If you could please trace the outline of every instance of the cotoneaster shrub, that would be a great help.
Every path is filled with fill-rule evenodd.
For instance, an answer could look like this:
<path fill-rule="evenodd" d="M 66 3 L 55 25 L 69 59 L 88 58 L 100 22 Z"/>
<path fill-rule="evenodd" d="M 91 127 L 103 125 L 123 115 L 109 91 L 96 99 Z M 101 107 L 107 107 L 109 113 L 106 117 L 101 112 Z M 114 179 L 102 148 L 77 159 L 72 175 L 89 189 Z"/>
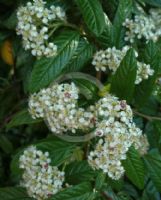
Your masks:
<path fill-rule="evenodd" d="M 0 43 L 1 47 L 0 74 L 0 121 L 0 200 L 119 200 L 160 200 L 161 184 L 161 68 L 161 0 L 52 0 L 1 0 L 0 5 Z"/>

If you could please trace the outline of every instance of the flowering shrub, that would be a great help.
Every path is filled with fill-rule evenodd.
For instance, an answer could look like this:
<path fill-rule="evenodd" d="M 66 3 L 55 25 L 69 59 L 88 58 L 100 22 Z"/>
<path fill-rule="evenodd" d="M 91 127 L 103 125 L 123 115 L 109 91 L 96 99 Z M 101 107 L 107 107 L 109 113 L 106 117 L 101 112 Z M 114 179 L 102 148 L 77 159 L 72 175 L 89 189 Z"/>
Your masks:
<path fill-rule="evenodd" d="M 161 2 L 157 0 L 59 0 L 52 1 L 45 0 L 1 0 L 0 7 L 1 30 L 0 35 L 1 61 L 0 70 L 0 101 L 1 105 L 0 116 L 0 200 L 106 200 L 160 200 L 161 184 L 161 147 L 160 143 L 161 125 Z"/>

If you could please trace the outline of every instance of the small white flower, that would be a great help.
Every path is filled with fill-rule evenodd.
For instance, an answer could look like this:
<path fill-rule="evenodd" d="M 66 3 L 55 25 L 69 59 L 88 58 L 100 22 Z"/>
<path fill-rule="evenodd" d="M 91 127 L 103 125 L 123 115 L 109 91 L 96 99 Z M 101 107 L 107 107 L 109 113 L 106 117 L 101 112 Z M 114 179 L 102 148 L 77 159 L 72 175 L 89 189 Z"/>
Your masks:
<path fill-rule="evenodd" d="M 72 130 L 72 132 L 75 132 L 77 128 L 78 129 L 85 130 L 93 127 L 95 122 L 91 119 L 94 119 L 94 116 L 92 112 L 84 109 L 82 108 L 78 108 L 78 89 L 73 83 L 71 84 L 59 84 L 61 85 L 56 84 L 51 87 L 46 89 L 42 89 L 41 91 L 36 94 L 31 95 L 30 99 L 29 100 L 29 111 L 33 118 L 44 118 L 47 123 L 51 129 L 51 131 L 55 133 L 60 134 L 64 132 Z"/>
<path fill-rule="evenodd" d="M 106 49 L 107 50 L 101 50 L 95 53 L 92 63 L 95 67 L 96 71 L 107 71 L 108 67 L 115 75 L 116 70 L 119 68 L 120 64 L 130 47 L 129 46 L 125 46 L 121 49 L 123 50 L 116 49 L 115 47 Z M 148 79 L 150 75 L 151 77 L 155 71 L 150 68 L 150 67 L 151 66 L 144 63 L 138 61 L 137 64 L 137 75 L 136 79 L 135 84 L 138 84 L 145 79 Z M 135 56 L 138 57 L 138 54 L 135 50 Z"/>
<path fill-rule="evenodd" d="M 19 163 L 20 168 L 23 169 L 23 180 L 21 183 L 22 186 L 26 188 L 29 196 L 35 198 L 39 200 L 46 199 L 50 196 L 55 194 L 61 190 L 64 180 L 64 172 L 59 171 L 57 167 L 53 166 L 50 165 L 51 160 L 50 160 L 48 151 L 44 153 L 41 151 L 36 149 L 36 147 L 32 146 L 30 147 L 24 151 L 24 154 L 20 156 Z"/>
<path fill-rule="evenodd" d="M 54 7 L 54 13 L 56 14 L 53 14 L 53 7 L 47 8 L 45 6 L 45 2 L 42 0 L 36 0 L 32 2 L 34 3 L 29 2 L 24 6 L 18 8 L 17 14 L 18 22 L 16 31 L 17 30 L 17 35 L 22 35 L 23 40 L 23 44 L 26 51 L 30 49 L 33 56 L 37 56 L 40 57 L 44 55 L 44 56 L 48 57 L 55 56 L 57 52 L 57 47 L 54 43 L 48 42 L 50 33 L 52 31 L 50 27 L 51 24 L 56 20 L 65 20 L 65 14 L 63 10 L 59 7 Z"/>
<path fill-rule="evenodd" d="M 104 173 L 107 173 L 109 177 L 115 180 L 120 179 L 123 175 L 125 171 L 120 161 L 126 159 L 126 154 L 129 149 L 132 145 L 142 154 L 146 153 L 148 149 L 148 142 L 146 136 L 142 135 L 142 131 L 138 128 L 136 126 L 133 122 L 132 118 L 133 116 L 132 111 L 129 105 L 127 105 L 126 101 L 120 101 L 115 97 L 109 94 L 107 96 L 101 99 L 96 103 L 95 108 L 95 115 L 97 119 L 96 128 L 94 132 L 96 136 L 101 137 L 96 145 L 94 150 L 89 153 L 88 160 L 89 163 L 93 169 L 102 169 Z"/>
<path fill-rule="evenodd" d="M 134 43 L 134 42 L 136 38 L 139 39 L 145 38 L 147 40 L 145 41 L 153 40 L 155 42 L 158 38 L 158 34 L 157 36 L 155 21 L 157 21 L 157 18 L 153 17 L 155 16 L 154 14 L 152 18 L 151 16 L 146 16 L 144 12 L 143 12 L 139 15 L 135 15 L 134 19 L 126 19 L 124 23 L 123 22 L 123 26 L 125 26 L 127 30 L 126 32 L 125 41 L 129 41 L 130 43 Z"/>

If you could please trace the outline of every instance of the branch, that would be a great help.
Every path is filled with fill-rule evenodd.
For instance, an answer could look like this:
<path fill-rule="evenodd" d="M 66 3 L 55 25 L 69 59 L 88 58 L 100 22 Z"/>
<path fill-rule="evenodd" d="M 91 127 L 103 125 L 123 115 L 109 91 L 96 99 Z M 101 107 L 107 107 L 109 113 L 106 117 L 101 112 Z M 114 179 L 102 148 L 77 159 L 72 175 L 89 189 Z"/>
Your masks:
<path fill-rule="evenodd" d="M 133 110 L 134 114 L 135 114 L 144 118 L 150 121 L 157 120 L 161 121 L 161 118 L 160 117 L 150 116 L 139 112 L 135 110 Z"/>
<path fill-rule="evenodd" d="M 99 80 L 101 80 L 101 75 L 102 75 L 101 71 L 98 71 L 96 75 L 96 78 Z"/>

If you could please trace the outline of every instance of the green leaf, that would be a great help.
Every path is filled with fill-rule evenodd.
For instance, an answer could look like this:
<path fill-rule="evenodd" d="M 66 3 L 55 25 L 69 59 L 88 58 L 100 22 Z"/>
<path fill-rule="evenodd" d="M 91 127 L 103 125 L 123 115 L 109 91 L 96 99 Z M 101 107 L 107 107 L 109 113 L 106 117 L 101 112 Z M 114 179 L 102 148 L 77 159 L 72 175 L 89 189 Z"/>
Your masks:
<path fill-rule="evenodd" d="M 106 178 L 106 174 L 101 171 L 99 171 L 96 178 L 95 182 L 95 186 L 96 190 L 101 190 L 105 182 Z"/>
<path fill-rule="evenodd" d="M 111 47 L 111 49 L 114 45 L 115 43 L 114 39 L 115 40 L 113 32 L 113 25 L 110 23 L 109 23 L 104 30 L 104 32 L 98 37 L 97 38 L 97 39 L 99 43 L 103 48 L 107 48 Z"/>
<path fill-rule="evenodd" d="M 74 150 L 76 149 L 76 145 L 72 143 L 67 142 L 59 139 L 56 137 L 52 136 L 48 138 L 37 142 L 32 144 L 33 145 L 44 152 L 48 151 L 51 159 L 51 164 L 55 166 L 57 166 L 68 160 L 73 154 Z M 23 154 L 24 149 L 28 147 L 25 147 L 18 151 L 13 157 L 11 164 L 11 169 L 13 177 L 18 176 L 20 176 L 22 171 L 19 168 L 19 158 L 21 154 Z"/>
<path fill-rule="evenodd" d="M 143 189 L 144 187 L 145 171 L 144 163 L 143 162 L 138 152 L 132 147 L 131 147 L 127 154 L 127 159 L 122 161 L 124 169 L 125 169 L 125 173 L 129 179 L 130 179 L 132 183 L 138 187 L 139 189 Z"/>
<path fill-rule="evenodd" d="M 95 85 L 89 81 L 82 78 L 83 79 L 74 79 L 73 81 L 78 87 L 80 91 L 80 93 L 81 93 L 85 96 L 87 100 L 89 100 L 97 96 L 98 89 L 96 85 Z"/>
<path fill-rule="evenodd" d="M 106 24 L 105 23 L 105 19 L 102 7 L 99 1 L 100 0 L 75 0 L 75 1 L 79 8 L 83 16 L 85 22 L 90 31 L 96 35 L 97 36 L 98 36 L 102 33 L 104 29 Z"/>
<path fill-rule="evenodd" d="M 150 177 L 152 180 L 156 188 L 161 192 L 161 172 L 160 174 L 161 170 L 161 157 L 160 153 L 156 150 L 152 150 L 148 155 L 146 155 L 144 159 L 146 167 L 148 170 Z"/>
<path fill-rule="evenodd" d="M 2 21 L 1 26 L 2 27 L 3 26 L 8 29 L 12 29 L 15 30 L 17 22 L 17 14 L 16 16 L 17 10 L 13 11 L 15 12 L 12 12 L 10 16 L 6 19 Z"/>
<path fill-rule="evenodd" d="M 64 200 L 62 199 L 69 200 L 93 200 L 95 196 L 95 193 L 92 192 L 92 188 L 90 184 L 88 183 L 81 183 L 81 184 L 74 186 L 68 188 L 56 194 L 52 197 L 51 196 L 50 200 Z"/>
<path fill-rule="evenodd" d="M 108 196 L 109 199 L 116 200 L 120 200 L 116 194 L 114 192 L 111 187 L 108 187 L 106 191 L 104 193 L 104 197 L 105 195 L 107 199 Z"/>
<path fill-rule="evenodd" d="M 116 48 L 120 48 L 123 47 L 125 43 L 124 38 L 125 31 L 123 26 L 122 25 L 126 18 L 130 18 L 132 11 L 133 6 L 132 5 L 132 0 L 120 0 L 119 3 L 117 11 L 114 19 L 113 26 L 112 35 L 113 33 L 114 42 L 113 46 L 118 47 Z"/>
<path fill-rule="evenodd" d="M 60 75 L 70 61 L 76 50 L 78 45 L 79 39 L 79 35 L 77 32 L 73 31 L 65 31 L 59 35 L 54 41 L 54 42 L 58 47 L 58 49 L 57 56 L 49 58 L 42 58 L 36 61 L 34 65 L 34 68 L 31 75 L 31 79 L 29 85 L 29 91 L 31 92 L 35 92 L 42 88 L 42 87 L 46 87 L 48 85 Z"/>
<path fill-rule="evenodd" d="M 13 146 L 9 139 L 3 134 L 0 134 L 0 147 L 4 152 L 8 154 L 12 152 L 13 150 Z"/>
<path fill-rule="evenodd" d="M 160 144 L 159 145 L 161 137 L 161 132 L 160 127 L 161 129 L 160 121 L 150 121 L 152 122 L 148 122 L 146 125 L 145 132 L 148 138 L 149 143 L 151 148 L 159 148 Z"/>
<path fill-rule="evenodd" d="M 72 58 L 69 63 L 64 70 L 64 72 L 79 71 L 83 68 L 86 63 L 92 58 L 93 54 L 94 48 L 87 40 L 83 39 L 81 39 L 78 45 L 78 47 Z"/>
<path fill-rule="evenodd" d="M 154 75 L 149 77 L 148 79 L 143 81 L 136 87 L 135 92 L 135 103 L 138 108 L 142 107 L 147 101 L 151 95 L 153 91 L 155 84 L 158 73 L 159 68 L 161 65 L 161 59 L 159 50 L 157 46 L 151 40 L 147 45 L 146 47 L 143 55 L 144 61 L 146 64 L 150 64 L 151 68 L 154 69 Z"/>
<path fill-rule="evenodd" d="M 36 119 L 36 120 L 32 118 L 27 109 L 25 109 L 15 114 L 9 123 L 8 123 L 6 127 L 9 129 L 13 127 L 22 125 L 27 124 L 31 124 L 38 123 L 42 121 L 41 119 Z"/>
<path fill-rule="evenodd" d="M 160 200 L 160 194 L 159 193 L 152 182 L 151 180 L 146 186 L 146 187 L 143 192 L 143 196 L 142 196 L 141 200 L 152 200 L 152 199 L 156 200 Z"/>
<path fill-rule="evenodd" d="M 32 198 L 28 197 L 27 193 L 26 193 L 25 189 L 18 187 L 7 187 L 5 188 L 0 188 L 0 199 L 3 200 L 35 200 Z"/>
<path fill-rule="evenodd" d="M 130 0 L 121 0 L 120 2 L 119 0 L 119 5 L 114 19 L 114 23 L 112 24 L 110 20 L 106 16 L 106 26 L 103 32 L 97 39 L 101 46 L 105 48 L 112 47 L 110 48 L 115 47 L 119 49 L 121 49 L 125 44 L 124 38 L 125 34 L 125 29 L 122 25 L 126 18 L 129 18 L 131 14 L 132 10 L 132 1 Z"/>
<path fill-rule="evenodd" d="M 79 183 L 85 181 L 89 181 L 93 179 L 95 174 L 95 173 L 90 167 L 87 162 L 88 161 L 82 161 L 80 162 L 73 162 L 66 167 L 65 171 L 66 177 L 66 181 L 70 184 L 74 184 Z"/>
<path fill-rule="evenodd" d="M 158 7 L 161 7 L 161 0 L 141 0 L 144 2 L 150 5 Z"/>
<path fill-rule="evenodd" d="M 139 195 L 140 196 L 138 191 L 136 187 L 133 185 L 127 182 L 125 182 L 124 187 L 124 191 L 128 194 L 134 199 L 139 199 Z"/>
<path fill-rule="evenodd" d="M 123 178 L 118 180 L 114 180 L 108 177 L 106 178 L 108 178 L 107 181 L 108 185 L 112 187 L 110 188 L 114 188 L 112 189 L 116 191 L 121 191 L 122 190 L 124 186 L 124 182 Z"/>
<path fill-rule="evenodd" d="M 133 97 L 134 90 L 135 86 L 136 72 L 137 67 L 136 60 L 133 49 L 130 49 L 125 56 L 115 74 L 113 75 L 111 85 L 111 92 L 118 96 L 120 99 L 124 99 L 130 102 Z"/>
<path fill-rule="evenodd" d="M 114 20 L 114 25 L 117 26 L 122 26 L 122 24 L 125 20 L 125 19 L 129 17 L 132 11 L 132 1 L 130 0 L 120 0 L 119 3 L 118 7 Z"/>

